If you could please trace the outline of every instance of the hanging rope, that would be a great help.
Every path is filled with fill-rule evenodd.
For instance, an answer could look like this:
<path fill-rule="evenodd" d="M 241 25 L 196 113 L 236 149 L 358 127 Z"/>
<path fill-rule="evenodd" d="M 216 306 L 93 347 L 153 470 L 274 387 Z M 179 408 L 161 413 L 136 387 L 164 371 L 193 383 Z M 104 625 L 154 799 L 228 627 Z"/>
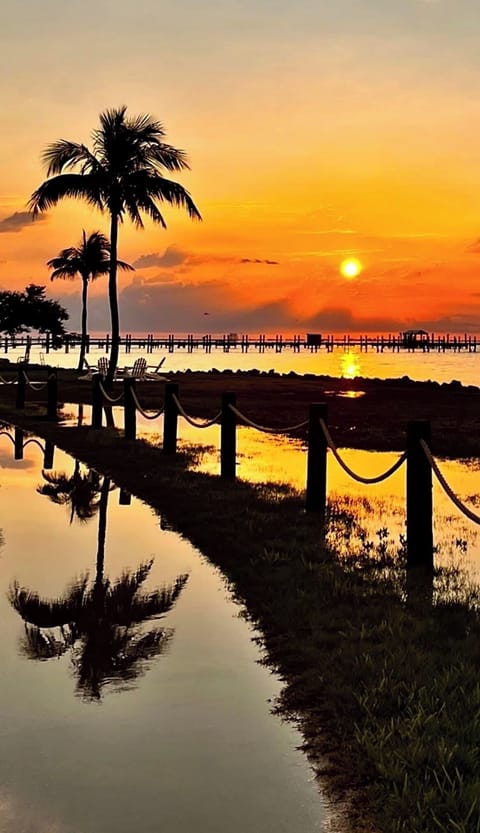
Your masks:
<path fill-rule="evenodd" d="M 107 391 L 105 389 L 101 381 L 99 383 L 99 387 L 104 397 L 108 401 L 113 404 L 119 402 L 120 402 L 123 397 L 123 390 L 118 397 L 111 397 Z"/>
<path fill-rule="evenodd" d="M 151 420 L 155 420 L 163 414 L 165 406 L 163 405 L 159 411 L 152 414 L 148 414 L 142 407 L 140 404 L 136 394 L 133 388 L 131 388 L 131 394 L 134 402 L 137 409 L 146 419 Z"/>
<path fill-rule="evenodd" d="M 29 444 L 35 444 L 40 448 L 43 453 L 45 453 L 45 447 L 36 439 L 34 438 L 30 438 L 32 439 L 28 439 L 23 445 L 24 450 Z"/>
<path fill-rule="evenodd" d="M 271 428 L 260 425 L 251 420 L 239 411 L 236 407 L 229 403 L 230 410 L 246 425 L 262 432 L 274 434 L 282 434 L 299 430 L 307 426 L 308 424 L 308 420 L 292 426 L 280 428 Z"/>
<path fill-rule="evenodd" d="M 39 391 L 45 389 L 48 385 L 48 381 L 43 383 L 36 383 L 31 381 L 28 377 L 24 370 L 22 371 L 24 379 L 25 379 L 27 386 L 31 388 L 32 390 Z"/>
<path fill-rule="evenodd" d="M 17 384 L 17 379 L 9 380 L 11 381 L 5 380 L 1 375 L 0 378 L 0 383 L 7 385 Z"/>
<path fill-rule="evenodd" d="M 13 445 L 15 445 L 15 440 L 14 438 L 9 432 L 5 431 L 0 431 L 0 436 L 6 436 L 9 438 Z"/>
<path fill-rule="evenodd" d="M 188 423 L 194 427 L 199 428 L 207 428 L 212 426 L 217 423 L 220 417 L 221 417 L 222 411 L 219 411 L 212 419 L 205 421 L 196 420 L 188 415 L 185 411 L 176 395 L 174 393 L 172 397 L 176 405 L 178 410 L 181 415 Z"/>
<path fill-rule="evenodd" d="M 343 470 L 354 480 L 365 485 L 372 485 L 380 483 L 386 480 L 402 466 L 408 456 L 404 452 L 398 459 L 387 471 L 380 475 L 373 477 L 364 477 L 355 473 L 342 459 L 335 445 L 324 420 L 320 418 L 320 424 L 326 441 L 335 458 Z"/>
<path fill-rule="evenodd" d="M 458 510 L 474 523 L 480 525 L 480 516 L 475 513 L 459 499 L 447 482 L 434 459 L 426 442 L 421 438 L 420 444 L 432 469 L 444 491 Z"/>

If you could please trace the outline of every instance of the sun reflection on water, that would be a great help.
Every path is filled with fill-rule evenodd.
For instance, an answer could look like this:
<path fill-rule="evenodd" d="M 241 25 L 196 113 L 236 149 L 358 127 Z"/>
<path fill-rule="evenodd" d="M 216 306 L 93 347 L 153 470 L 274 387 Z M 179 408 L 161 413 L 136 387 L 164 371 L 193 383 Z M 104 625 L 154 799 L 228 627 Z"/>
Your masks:
<path fill-rule="evenodd" d="M 360 360 L 358 354 L 350 351 L 349 351 L 340 355 L 340 376 L 347 379 L 353 379 L 360 376 Z"/>

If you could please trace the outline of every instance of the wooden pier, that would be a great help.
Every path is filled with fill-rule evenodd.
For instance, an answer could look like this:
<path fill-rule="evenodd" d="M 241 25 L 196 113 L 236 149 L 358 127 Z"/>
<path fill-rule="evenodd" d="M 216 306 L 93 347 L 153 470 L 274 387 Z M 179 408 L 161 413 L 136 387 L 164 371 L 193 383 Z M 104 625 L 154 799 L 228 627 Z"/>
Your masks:
<path fill-rule="evenodd" d="M 272 336 L 261 334 L 257 336 L 232 334 L 216 335 L 189 335 L 178 336 L 171 334 L 136 336 L 128 333 L 121 337 L 121 351 L 127 354 L 134 350 L 143 350 L 147 355 L 159 351 L 170 353 L 181 351 L 189 353 L 200 351 L 207 353 L 214 351 L 247 353 L 251 351 L 261 353 L 280 353 L 285 350 L 297 353 L 306 351 L 316 353 L 321 351 L 329 353 L 338 350 L 348 351 L 354 349 L 363 352 L 450 352 L 477 353 L 477 335 L 461 334 L 427 334 L 418 341 L 407 338 L 405 334 L 371 335 L 325 335 L 315 334 L 286 336 L 279 334 Z M 39 336 L 23 335 L 19 337 L 3 336 L 0 341 L 5 355 L 12 350 L 23 351 L 27 360 L 32 347 L 37 346 L 48 355 L 53 349 L 49 334 Z M 111 336 L 107 334 L 103 337 L 88 337 L 87 354 L 91 349 L 102 350 L 108 354 L 111 346 Z M 60 349 L 67 353 L 72 349 L 79 348 L 80 340 L 77 334 L 65 336 Z"/>

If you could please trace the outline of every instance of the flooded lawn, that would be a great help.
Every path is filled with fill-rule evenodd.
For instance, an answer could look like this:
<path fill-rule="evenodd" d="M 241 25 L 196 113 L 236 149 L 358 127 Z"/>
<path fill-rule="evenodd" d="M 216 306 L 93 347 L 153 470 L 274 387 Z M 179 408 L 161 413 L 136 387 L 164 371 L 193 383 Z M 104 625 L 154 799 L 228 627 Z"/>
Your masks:
<path fill-rule="evenodd" d="M 339 466 L 329 452 L 328 463 L 328 494 L 330 502 L 338 502 L 353 514 L 375 544 L 379 541 L 379 534 L 388 529 L 389 541 L 399 543 L 405 532 L 405 484 L 406 470 L 405 465 L 386 481 L 375 485 L 362 485 L 351 479 Z M 270 481 L 288 484 L 301 491 L 305 488 L 306 470 L 306 446 L 302 441 L 289 438 L 284 435 L 263 433 L 244 426 L 237 426 L 237 476 L 253 483 Z M 475 580 L 480 579 L 480 539 L 477 526 L 459 513 L 433 476 L 434 527 L 434 540 L 438 548 L 436 563 L 443 566 L 464 566 Z M 220 430 L 218 425 L 202 429 L 194 428 L 179 416 L 178 426 L 179 446 L 186 445 L 201 448 L 196 468 L 204 473 L 218 474 L 220 470 Z M 457 495 L 476 513 L 480 514 L 480 459 L 458 461 L 440 459 L 439 464 L 442 472 Z M 350 468 L 362 476 L 374 477 L 387 470 L 400 456 L 399 452 L 367 451 L 341 448 L 342 457 Z M 157 444 L 161 444 L 163 435 L 163 417 L 150 421 L 137 412 L 137 435 Z M 78 405 L 68 405 L 69 422 L 78 422 Z M 123 427 L 123 408 L 113 408 L 116 426 Z M 84 405 L 83 418 L 88 425 L 90 418 L 90 407 Z"/>
<path fill-rule="evenodd" d="M 0 436 L 1 531 L 0 594 L 2 685 L 0 691 L 0 830 L 4 833 L 174 833 L 246 833 L 312 833 L 326 830 L 326 809 L 305 758 L 296 748 L 302 741 L 297 732 L 271 714 L 271 702 L 280 690 L 280 682 L 262 666 L 253 635 L 230 596 L 221 576 L 187 541 L 165 528 L 151 509 L 121 492 L 111 483 L 56 449 L 53 470 L 42 475 L 42 450 L 32 442 L 24 449 L 24 459 L 14 461 L 10 439 Z"/>

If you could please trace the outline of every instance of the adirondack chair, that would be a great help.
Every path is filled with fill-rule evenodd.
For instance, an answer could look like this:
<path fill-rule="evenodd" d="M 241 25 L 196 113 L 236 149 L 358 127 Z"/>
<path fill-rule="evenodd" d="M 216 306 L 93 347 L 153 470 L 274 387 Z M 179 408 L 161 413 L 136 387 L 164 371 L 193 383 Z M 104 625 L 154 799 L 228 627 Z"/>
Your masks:
<path fill-rule="evenodd" d="M 147 362 L 144 356 L 136 359 L 133 366 L 129 372 L 128 375 L 140 381 L 144 379 L 146 374 L 147 368 Z"/>

